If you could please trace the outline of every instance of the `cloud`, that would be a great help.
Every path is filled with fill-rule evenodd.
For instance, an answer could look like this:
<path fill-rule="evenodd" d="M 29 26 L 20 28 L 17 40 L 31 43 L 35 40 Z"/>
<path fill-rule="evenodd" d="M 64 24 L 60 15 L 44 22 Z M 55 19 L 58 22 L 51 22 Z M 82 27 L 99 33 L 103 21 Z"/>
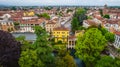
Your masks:
<path fill-rule="evenodd" d="M 0 0 L 0 4 L 9 5 L 102 5 L 106 4 L 111 5 L 118 5 L 119 7 L 120 1 L 120 0 Z"/>

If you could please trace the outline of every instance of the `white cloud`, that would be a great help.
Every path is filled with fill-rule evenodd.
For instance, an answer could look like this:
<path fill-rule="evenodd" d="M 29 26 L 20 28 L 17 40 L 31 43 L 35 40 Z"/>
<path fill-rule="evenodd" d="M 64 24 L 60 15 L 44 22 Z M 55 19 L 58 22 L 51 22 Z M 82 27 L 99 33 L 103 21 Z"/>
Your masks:
<path fill-rule="evenodd" d="M 11 5 L 102 5 L 106 4 L 111 5 L 116 5 L 120 6 L 120 0 L 0 0 L 0 4 L 8 5 L 6 4 Z"/>

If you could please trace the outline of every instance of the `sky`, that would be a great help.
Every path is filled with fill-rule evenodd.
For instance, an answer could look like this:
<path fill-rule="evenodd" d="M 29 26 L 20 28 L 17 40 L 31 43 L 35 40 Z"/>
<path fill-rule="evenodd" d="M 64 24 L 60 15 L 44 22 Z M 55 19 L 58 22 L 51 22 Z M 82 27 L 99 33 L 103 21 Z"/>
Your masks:
<path fill-rule="evenodd" d="M 0 5 L 6 5 L 19 6 L 35 6 L 48 5 L 92 5 L 90 6 L 95 5 L 100 6 L 101 5 L 102 6 L 106 4 L 109 6 L 120 6 L 120 0 L 0 0 Z"/>

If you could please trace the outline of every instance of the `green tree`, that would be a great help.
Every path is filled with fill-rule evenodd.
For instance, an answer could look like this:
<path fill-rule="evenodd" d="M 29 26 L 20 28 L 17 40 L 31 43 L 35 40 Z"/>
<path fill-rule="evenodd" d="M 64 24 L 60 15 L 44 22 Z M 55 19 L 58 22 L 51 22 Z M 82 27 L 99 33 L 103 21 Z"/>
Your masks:
<path fill-rule="evenodd" d="M 32 44 L 30 48 L 28 48 L 25 46 L 24 45 L 24 50 L 22 51 L 21 56 L 19 60 L 19 63 L 20 67 L 52 67 L 53 61 L 52 50 L 47 39 L 48 36 L 46 32 L 42 27 L 36 26 L 35 29 L 35 33 L 37 37 L 37 38 L 34 44 Z M 25 37 L 24 36 L 20 36 L 20 37 L 16 39 L 25 45 L 29 45 L 30 44 L 25 41 Z"/>
<path fill-rule="evenodd" d="M 74 11 L 72 9 L 68 9 L 66 12 L 68 13 Z"/>
<path fill-rule="evenodd" d="M 106 40 L 104 36 L 102 35 L 101 31 L 100 31 L 96 28 L 90 28 L 92 29 L 88 29 L 83 36 L 79 36 L 77 42 L 76 47 L 75 45 L 76 52 L 76 56 L 83 60 L 86 64 L 86 67 L 93 67 L 94 65 L 94 64 L 99 57 L 101 52 L 102 50 L 103 52 L 105 45 L 106 47 Z"/>
<path fill-rule="evenodd" d="M 115 58 L 115 67 L 120 67 L 120 58 Z"/>
<path fill-rule="evenodd" d="M 87 16 L 87 19 L 94 19 L 90 16 Z"/>
<path fill-rule="evenodd" d="M 68 51 L 63 49 L 62 49 L 60 50 L 59 51 L 59 52 L 55 59 L 55 67 L 77 67 L 74 60 L 72 56 L 70 56 Z"/>
<path fill-rule="evenodd" d="M 115 38 L 115 35 L 113 33 L 107 32 L 105 35 L 106 40 L 108 40 L 108 42 L 114 42 Z"/>
<path fill-rule="evenodd" d="M 17 26 L 21 23 L 18 22 L 14 22 L 14 25 Z"/>
<path fill-rule="evenodd" d="M 11 30 L 12 29 L 8 28 L 8 32 L 11 32 Z"/>
<path fill-rule="evenodd" d="M 76 17 L 74 17 L 71 24 L 72 28 L 72 30 L 74 33 L 76 29 L 77 31 L 79 24 L 79 23 Z"/>
<path fill-rule="evenodd" d="M 67 67 L 67 64 L 63 61 L 65 60 L 59 57 L 56 57 L 55 60 L 55 67 Z"/>
<path fill-rule="evenodd" d="M 103 28 L 98 28 L 102 33 L 104 37 L 105 35 L 106 40 L 109 42 L 114 42 L 115 38 L 115 35 L 114 34 L 109 32 L 107 29 Z"/>
<path fill-rule="evenodd" d="M 86 10 L 82 8 L 78 8 L 77 10 L 76 8 L 75 17 L 77 17 L 77 21 L 78 20 L 80 25 L 84 24 L 83 23 L 83 20 L 86 20 L 87 18 L 88 17 L 84 14 L 86 14 Z"/>
<path fill-rule="evenodd" d="M 41 14 L 36 14 L 36 16 L 40 17 L 38 18 L 44 17 L 42 18 L 50 19 L 50 17 L 48 13 L 45 13 Z"/>
<path fill-rule="evenodd" d="M 31 43 L 26 40 L 24 39 L 26 39 L 25 36 L 21 36 L 21 35 L 17 37 L 16 40 L 20 42 L 22 44 L 21 49 L 22 51 L 26 51 L 24 50 L 31 48 L 31 45 L 33 44 L 29 44 Z"/>
<path fill-rule="evenodd" d="M 64 61 L 67 66 L 65 67 L 77 67 L 73 58 L 73 57 L 68 54 L 64 57 L 63 56 Z"/>
<path fill-rule="evenodd" d="M 14 22 L 14 27 L 17 31 L 19 28 L 20 23 L 18 22 Z"/>
<path fill-rule="evenodd" d="M 15 6 L 14 6 L 10 9 L 13 10 L 17 10 Z"/>
<path fill-rule="evenodd" d="M 113 59 L 112 57 L 108 56 L 102 56 L 100 60 L 98 61 L 97 62 L 95 66 L 96 67 L 120 67 L 120 59 L 117 58 Z"/>
<path fill-rule="evenodd" d="M 42 16 L 43 17 L 47 19 L 50 19 L 50 17 L 48 13 L 43 13 Z"/>
<path fill-rule="evenodd" d="M 107 14 L 102 17 L 105 18 L 110 19 L 110 16 Z"/>
<path fill-rule="evenodd" d="M 22 51 L 21 56 L 19 60 L 19 63 L 20 67 L 44 67 L 44 65 L 37 55 L 37 54 L 36 50 L 27 49 L 26 51 Z"/>
<path fill-rule="evenodd" d="M 79 25 L 78 30 L 86 30 L 86 28 L 82 26 L 80 26 Z"/>
<path fill-rule="evenodd" d="M 101 16 L 103 16 L 103 10 L 101 8 L 99 11 Z"/>
<path fill-rule="evenodd" d="M 49 44 L 48 39 L 47 41 L 48 36 L 47 32 L 41 27 L 37 26 L 35 28 L 35 33 L 37 37 L 37 38 L 34 44 L 33 45 L 33 49 L 37 51 L 37 54 L 39 58 L 46 66 L 46 67 L 50 66 L 53 62 L 52 49 Z"/>
<path fill-rule="evenodd" d="M 99 28 L 99 29 L 102 33 L 102 35 L 104 35 L 109 31 L 107 29 L 103 28 Z"/>

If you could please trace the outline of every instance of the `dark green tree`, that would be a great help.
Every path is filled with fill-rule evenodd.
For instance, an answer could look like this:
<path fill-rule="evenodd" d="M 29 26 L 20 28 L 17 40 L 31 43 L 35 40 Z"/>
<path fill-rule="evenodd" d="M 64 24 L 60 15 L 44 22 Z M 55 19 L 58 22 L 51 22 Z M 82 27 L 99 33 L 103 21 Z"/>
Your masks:
<path fill-rule="evenodd" d="M 84 14 L 86 14 L 86 10 L 82 8 L 78 8 L 78 10 L 77 8 L 74 16 L 77 17 L 78 22 L 79 20 L 79 25 L 82 25 L 83 24 L 83 20 L 86 20 L 87 18 L 88 17 Z"/>
<path fill-rule="evenodd" d="M 76 52 L 76 56 L 83 60 L 85 62 L 86 66 L 87 67 L 93 67 L 96 61 L 100 56 L 100 54 L 104 49 L 104 48 L 106 45 L 106 40 L 104 36 L 102 35 L 101 31 L 100 31 L 96 28 L 90 28 L 92 29 L 88 29 L 83 36 L 79 36 L 77 42 L 76 47 L 75 45 Z"/>
<path fill-rule="evenodd" d="M 15 6 L 14 6 L 10 9 L 13 10 L 17 10 Z"/>
<path fill-rule="evenodd" d="M 102 17 L 105 18 L 110 19 L 110 16 L 107 14 Z"/>
<path fill-rule="evenodd" d="M 104 35 L 109 31 L 107 29 L 103 28 L 98 28 L 102 33 L 102 35 Z"/>
<path fill-rule="evenodd" d="M 101 16 L 103 16 L 103 10 L 101 8 L 99 11 Z"/>
<path fill-rule="evenodd" d="M 72 30 L 74 33 L 75 31 L 76 29 L 77 31 L 79 24 L 79 23 L 76 17 L 74 17 L 71 24 Z"/>
<path fill-rule="evenodd" d="M 115 35 L 113 33 L 107 32 L 105 35 L 106 40 L 108 40 L 108 42 L 114 42 L 115 38 Z"/>

